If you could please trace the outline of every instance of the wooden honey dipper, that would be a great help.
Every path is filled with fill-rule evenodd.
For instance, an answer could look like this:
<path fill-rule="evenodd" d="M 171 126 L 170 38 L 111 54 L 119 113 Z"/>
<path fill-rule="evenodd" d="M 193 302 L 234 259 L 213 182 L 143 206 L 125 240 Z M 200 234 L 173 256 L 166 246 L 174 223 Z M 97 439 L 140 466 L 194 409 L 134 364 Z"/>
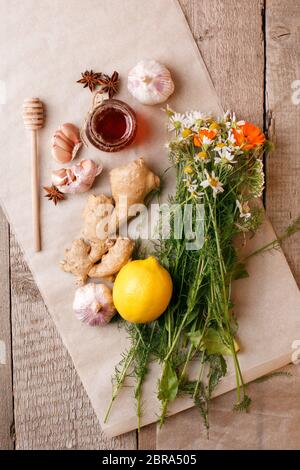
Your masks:
<path fill-rule="evenodd" d="M 31 130 L 32 142 L 31 147 L 32 169 L 32 201 L 33 221 L 34 243 L 34 248 L 36 252 L 41 251 L 40 212 L 40 194 L 39 171 L 38 139 L 38 130 L 44 126 L 44 112 L 43 103 L 37 98 L 29 98 L 24 100 L 23 107 L 23 117 L 25 128 Z"/>

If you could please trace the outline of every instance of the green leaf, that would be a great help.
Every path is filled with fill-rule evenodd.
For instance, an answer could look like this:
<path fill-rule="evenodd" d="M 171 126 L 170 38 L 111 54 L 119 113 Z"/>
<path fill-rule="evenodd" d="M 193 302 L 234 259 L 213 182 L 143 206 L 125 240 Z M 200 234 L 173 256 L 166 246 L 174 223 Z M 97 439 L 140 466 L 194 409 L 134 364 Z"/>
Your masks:
<path fill-rule="evenodd" d="M 248 395 L 244 395 L 243 399 L 239 402 L 234 405 L 234 411 L 241 412 L 243 411 L 248 412 L 251 404 L 251 399 Z"/>
<path fill-rule="evenodd" d="M 195 348 L 199 348 L 201 351 L 206 350 L 207 354 L 210 355 L 216 354 L 223 355 L 233 355 L 230 349 L 223 341 L 220 334 L 216 329 L 212 328 L 208 328 L 208 329 L 203 338 L 201 339 L 203 333 L 199 330 L 189 333 L 188 336 L 190 341 Z M 235 343 L 236 350 L 240 349 L 236 343 Z"/>
<path fill-rule="evenodd" d="M 202 342 L 201 347 L 202 350 L 205 349 L 209 355 L 217 354 L 224 355 L 230 355 L 232 354 L 230 348 L 226 345 L 224 343 L 218 331 L 212 328 L 209 328 Z"/>
<path fill-rule="evenodd" d="M 164 367 L 162 376 L 159 382 L 159 391 L 158 398 L 162 401 L 172 401 L 176 398 L 178 391 L 178 380 L 177 375 L 175 371 L 169 362 L 167 362 Z"/>
<path fill-rule="evenodd" d="M 202 335 L 202 333 L 199 329 L 198 331 L 188 333 L 187 337 L 188 336 L 191 343 L 195 348 L 197 348 L 199 347 Z"/>
<path fill-rule="evenodd" d="M 211 396 L 214 390 L 220 381 L 220 379 L 226 375 L 227 371 L 227 365 L 225 360 L 222 355 L 211 355 L 209 358 L 210 368 L 209 375 L 209 379 L 208 386 L 209 396 Z"/>
<path fill-rule="evenodd" d="M 165 268 L 165 269 L 169 270 L 170 268 L 170 263 L 168 258 L 165 254 L 164 256 L 160 257 L 160 262 Z"/>

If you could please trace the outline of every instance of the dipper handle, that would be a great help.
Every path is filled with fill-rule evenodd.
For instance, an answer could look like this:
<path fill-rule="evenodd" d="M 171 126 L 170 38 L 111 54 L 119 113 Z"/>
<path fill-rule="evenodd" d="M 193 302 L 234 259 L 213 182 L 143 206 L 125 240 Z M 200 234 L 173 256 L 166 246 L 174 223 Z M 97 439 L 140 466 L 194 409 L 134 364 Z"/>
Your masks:
<path fill-rule="evenodd" d="M 38 139 L 37 132 L 36 130 L 32 130 L 31 139 L 32 142 L 31 147 L 32 174 L 32 207 L 33 225 L 34 247 L 35 251 L 37 252 L 41 251 L 41 241 L 40 218 L 40 194 L 39 171 Z"/>
<path fill-rule="evenodd" d="M 41 241 L 40 218 L 40 198 L 39 165 L 38 142 L 38 134 L 37 136 L 38 129 L 42 128 L 44 124 L 44 111 L 42 102 L 37 98 L 29 98 L 24 101 L 23 108 L 23 117 L 25 128 L 31 131 L 31 156 L 32 178 L 32 204 L 33 226 L 34 248 L 36 252 L 41 251 Z"/>

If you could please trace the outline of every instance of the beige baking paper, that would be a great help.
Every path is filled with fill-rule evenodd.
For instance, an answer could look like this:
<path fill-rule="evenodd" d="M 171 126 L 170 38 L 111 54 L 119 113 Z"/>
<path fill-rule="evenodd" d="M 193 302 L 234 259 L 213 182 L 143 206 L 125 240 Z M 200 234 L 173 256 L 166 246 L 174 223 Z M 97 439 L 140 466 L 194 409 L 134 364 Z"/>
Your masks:
<path fill-rule="evenodd" d="M 91 400 L 96 413 L 106 433 L 111 436 L 123 433 L 136 427 L 135 408 L 132 387 L 125 388 L 115 403 L 108 424 L 103 424 L 103 416 L 111 396 L 111 375 L 127 344 L 126 334 L 113 325 L 102 328 L 92 328 L 78 322 L 72 312 L 72 302 L 75 288 L 72 277 L 60 271 L 57 266 L 64 250 L 80 232 L 82 210 L 86 200 L 86 194 L 69 197 L 67 201 L 56 207 L 42 198 L 42 253 L 35 254 L 32 248 L 29 137 L 22 124 L 22 103 L 25 97 L 38 96 L 45 102 L 47 110 L 46 128 L 40 132 L 41 166 L 42 186 L 50 182 L 50 170 L 57 167 L 50 157 L 50 140 L 55 129 L 64 122 L 72 122 L 80 126 L 91 102 L 91 94 L 76 83 L 82 71 L 89 69 L 111 73 L 115 68 L 123 79 L 119 97 L 130 103 L 137 112 L 139 127 L 136 143 L 127 150 L 114 155 L 101 153 L 92 147 L 83 150 L 81 157 L 92 158 L 103 163 L 105 170 L 94 188 L 94 192 L 109 191 L 107 177 L 109 169 L 143 155 L 155 172 L 162 173 L 167 166 L 165 119 L 159 107 L 148 107 L 140 105 L 130 97 L 126 89 L 126 76 L 130 68 L 141 58 L 154 58 L 164 63 L 170 68 L 176 84 L 176 91 L 169 105 L 179 110 L 195 109 L 220 114 L 222 110 L 206 69 L 178 4 L 171 0 L 25 0 L 0 0 L 1 29 L 0 34 L 1 67 L 0 72 L 1 89 L 0 112 L 1 117 L 0 194 L 3 207 L 21 244 L 34 277 Z M 239 339 L 242 347 L 240 358 L 246 379 L 250 380 L 290 361 L 292 340 L 300 338 L 300 300 L 297 287 L 281 251 L 257 261 L 252 260 L 251 278 L 239 284 L 237 301 L 241 331 Z M 143 425 L 155 421 L 159 407 L 156 397 L 157 367 L 154 365 L 144 390 L 144 406 Z M 192 405 L 188 400 L 179 400 L 172 405 L 172 414 Z M 234 387 L 233 377 L 229 376 L 218 390 L 220 394 Z M 267 241 L 275 235 L 267 223 L 259 242 Z M 166 181 L 165 195 L 172 190 L 174 184 L 171 174 Z"/>
<path fill-rule="evenodd" d="M 163 428 L 157 432 L 156 445 L 156 450 L 284 450 L 299 450 L 300 444 L 299 424 L 300 420 L 299 395 L 300 384 L 300 366 L 291 364 L 283 369 L 291 376 L 279 375 L 261 383 L 251 383 L 248 387 L 248 392 L 252 399 L 251 413 L 237 413 L 232 411 L 232 405 L 235 400 L 235 391 L 224 394 L 214 399 L 211 403 L 209 417 L 210 427 L 208 440 L 206 431 L 196 408 L 192 408 L 168 418 Z"/>

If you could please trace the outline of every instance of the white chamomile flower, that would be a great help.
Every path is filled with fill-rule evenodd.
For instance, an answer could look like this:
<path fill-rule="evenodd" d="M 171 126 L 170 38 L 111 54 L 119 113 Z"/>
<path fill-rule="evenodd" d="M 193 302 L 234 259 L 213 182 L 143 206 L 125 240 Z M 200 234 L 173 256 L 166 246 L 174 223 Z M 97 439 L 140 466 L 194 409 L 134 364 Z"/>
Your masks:
<path fill-rule="evenodd" d="M 182 127 L 184 123 L 185 118 L 183 114 L 178 113 L 174 113 L 170 118 L 168 126 L 168 129 L 171 131 L 176 130 L 180 130 Z"/>
<path fill-rule="evenodd" d="M 206 120 L 207 120 L 209 116 L 199 111 L 193 111 L 192 113 L 195 120 L 201 119 Z"/>
<path fill-rule="evenodd" d="M 191 123 L 191 126 L 196 129 L 199 129 L 203 122 L 208 120 L 211 117 L 199 111 L 192 111 L 186 114 L 186 118 L 188 123 Z"/>
<path fill-rule="evenodd" d="M 201 184 L 202 188 L 211 187 L 213 191 L 213 196 L 216 197 L 217 193 L 225 191 L 224 190 L 223 185 L 220 181 L 218 177 L 216 176 L 214 171 L 212 171 L 211 176 L 206 169 L 204 171 L 206 178 Z"/>
<path fill-rule="evenodd" d="M 224 114 L 223 120 L 226 121 L 227 121 L 230 116 L 230 110 L 227 110 Z"/>
<path fill-rule="evenodd" d="M 236 118 L 236 116 L 234 112 L 227 111 L 224 116 L 225 126 L 226 124 L 227 129 L 231 128 L 232 126 L 235 127 L 236 127 L 237 123 Z"/>
<path fill-rule="evenodd" d="M 245 121 L 243 120 L 241 120 L 237 122 L 237 126 L 241 126 L 245 125 Z"/>
<path fill-rule="evenodd" d="M 193 194 L 195 193 L 197 189 L 197 185 L 191 185 L 188 187 L 188 191 L 192 194 Z"/>
<path fill-rule="evenodd" d="M 236 200 L 236 204 L 238 209 L 239 209 L 240 215 L 240 217 L 246 219 L 244 220 L 248 220 L 250 217 L 251 219 L 251 214 L 249 206 L 247 202 L 243 202 L 242 204 L 239 200 Z"/>
<path fill-rule="evenodd" d="M 205 194 L 204 193 L 198 191 L 198 182 L 196 179 L 192 180 L 191 180 L 190 176 L 185 177 L 187 178 L 183 178 L 183 181 L 186 183 L 188 192 L 192 194 L 191 195 L 199 197 L 200 197 Z"/>
<path fill-rule="evenodd" d="M 200 151 L 194 155 L 194 159 L 199 162 L 203 162 L 206 163 L 210 162 L 211 159 L 209 153 L 205 151 Z"/>
<path fill-rule="evenodd" d="M 216 148 L 217 153 L 218 151 L 219 156 L 214 159 L 216 163 L 236 163 L 236 160 L 234 160 L 234 154 L 231 153 L 230 148 L 226 147 L 222 147 L 220 148 Z"/>
<path fill-rule="evenodd" d="M 195 123 L 195 120 L 193 116 L 193 113 L 190 112 L 186 114 L 184 120 L 184 125 L 185 127 L 190 129 L 194 127 Z"/>
<path fill-rule="evenodd" d="M 228 135 L 228 137 L 227 138 L 229 143 L 233 144 L 237 141 L 236 140 L 232 131 L 233 130 L 229 130 Z"/>

